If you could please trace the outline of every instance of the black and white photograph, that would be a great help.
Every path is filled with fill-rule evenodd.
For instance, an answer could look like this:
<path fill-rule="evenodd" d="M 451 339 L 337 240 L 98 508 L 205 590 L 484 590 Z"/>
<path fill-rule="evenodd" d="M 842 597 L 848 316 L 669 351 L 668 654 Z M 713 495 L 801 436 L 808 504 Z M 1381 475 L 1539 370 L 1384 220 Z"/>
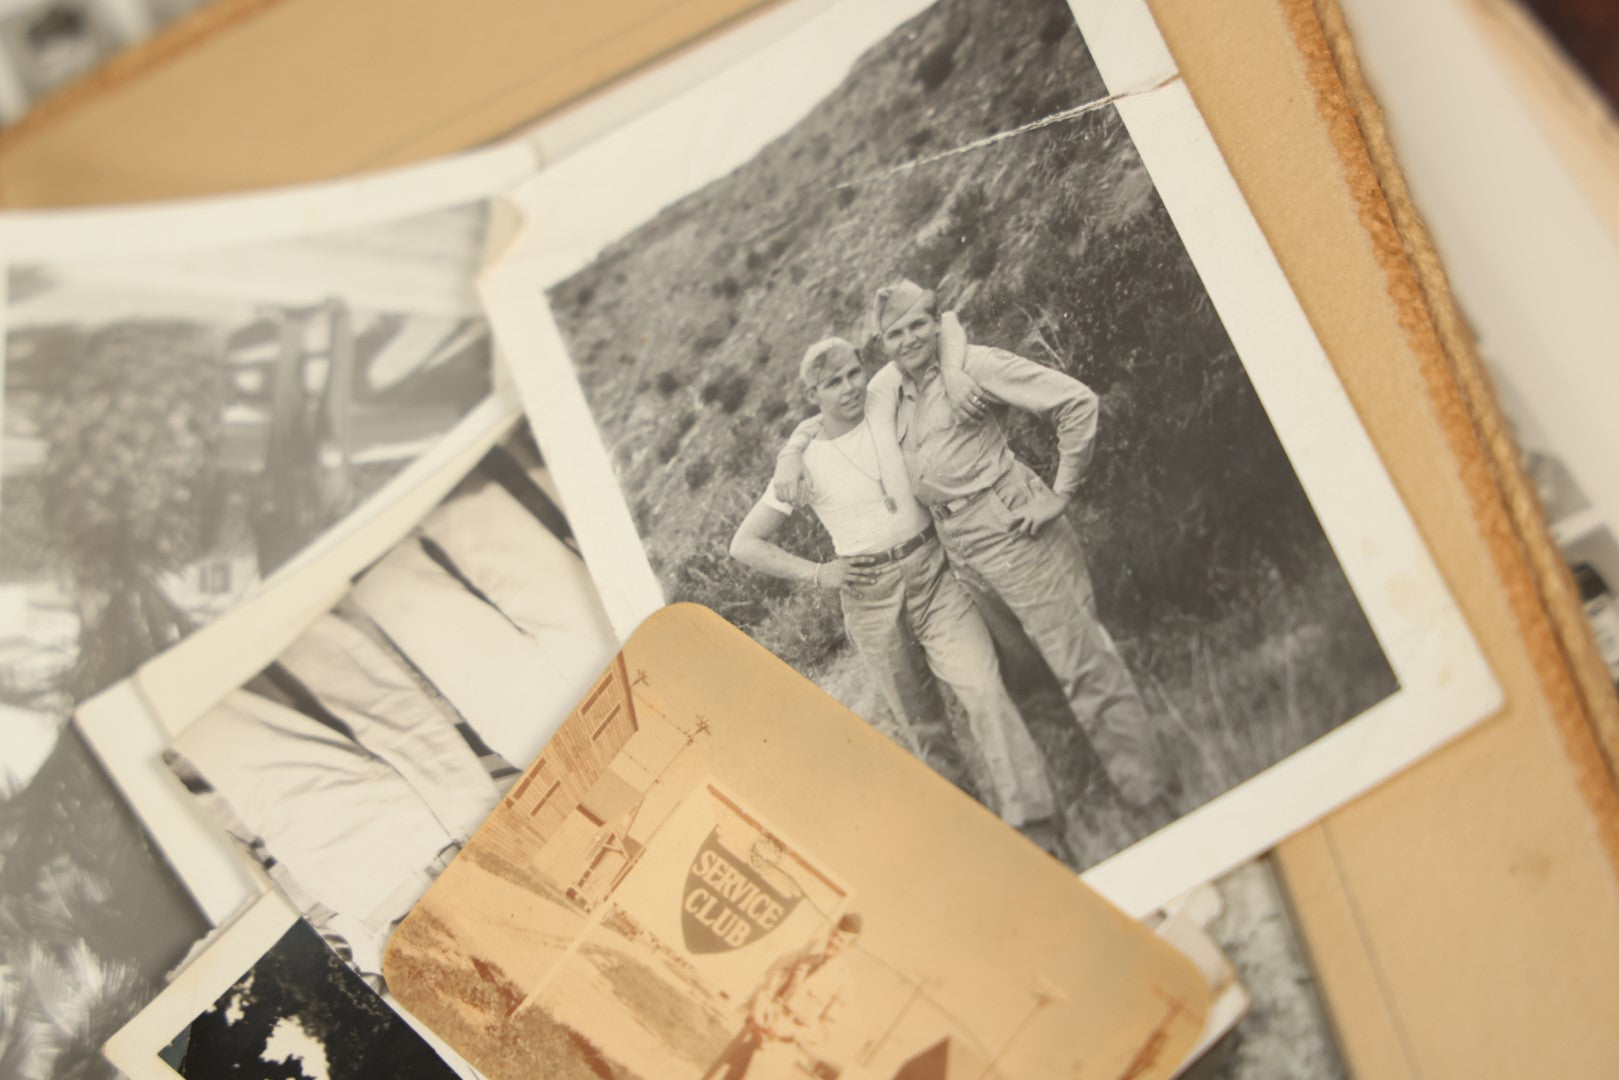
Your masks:
<path fill-rule="evenodd" d="M 25 774 L 25 783 L 0 797 L 0 1076 L 29 1080 L 69 1077 L 113 1080 L 116 1074 L 100 1059 L 99 1045 L 162 987 L 165 974 L 180 963 L 209 926 L 188 892 L 159 857 L 77 733 L 53 717 L 42 717 L 44 729 L 36 737 L 48 750 Z M 0 742 L 8 759 L 18 748 L 13 732 L 28 731 L 14 709 L 5 711 Z"/>
<path fill-rule="evenodd" d="M 267 899 L 248 911 L 152 1005 L 107 1044 L 107 1056 L 130 1080 L 163 1080 L 238 1077 L 283 1080 L 451 1080 L 462 1075 L 441 1056 L 444 1052 L 393 1010 L 346 965 L 315 930 L 279 902 Z"/>
<path fill-rule="evenodd" d="M 1144 7 L 1108 5 L 1093 41 L 1063 0 L 831 3 L 746 61 L 539 175 L 516 198 L 531 215 L 523 238 L 483 285 L 490 311 L 614 619 L 625 626 L 666 601 L 708 604 L 1075 869 L 1103 866 L 1098 882 L 1129 909 L 1144 910 L 1249 856 L 1485 714 L 1495 694 L 1479 655 L 1175 74 Z M 1213 846 L 1178 828 L 1145 877 L 1130 877 L 1117 854 L 1218 799 Z M 1333 767 L 1331 745 L 1378 747 L 1348 771 Z M 1343 734 L 1370 716 L 1399 732 Z M 1290 757 L 1311 771 L 1280 779 L 1270 770 Z"/>
<path fill-rule="evenodd" d="M 31 106 L 91 75 L 110 59 L 216 0 L 3 0 L 0 4 L 0 126 L 19 119 Z"/>
<path fill-rule="evenodd" d="M 161 1056 L 182 1077 L 276 1076 L 292 1080 L 381 1080 L 398 1077 L 456 1077 L 455 1072 L 439 1060 L 427 1043 L 347 968 L 308 924 L 300 920 L 227 992 L 194 1019 Z"/>
<path fill-rule="evenodd" d="M 1612 678 L 1619 685 L 1619 605 L 1614 590 L 1619 584 L 1619 541 L 1613 520 L 1605 516 L 1610 498 L 1607 490 L 1590 495 L 1580 482 L 1579 475 L 1591 476 L 1593 462 L 1606 459 L 1588 449 L 1560 423 L 1564 416 L 1559 412 L 1555 438 L 1531 409 L 1516 385 L 1518 373 L 1486 352 L 1497 399 L 1523 457 L 1525 470 L 1547 519 L 1551 535 L 1570 570 L 1595 641 Z"/>
<path fill-rule="evenodd" d="M 359 575 L 341 602 L 321 616 L 256 677 L 183 728 L 164 756 L 204 814 L 228 832 L 358 972 L 381 988 L 381 953 L 394 927 L 456 853 L 609 662 L 618 646 L 562 512 L 544 488 L 548 482 L 526 425 L 518 424 L 403 541 Z"/>
<path fill-rule="evenodd" d="M 30 105 L 90 73 L 114 54 L 149 34 L 153 28 L 151 13 L 140 0 L 8 0 L 0 5 L 0 125 L 18 119 Z"/>
<path fill-rule="evenodd" d="M 0 553 L 8 605 L 28 621 L 31 661 L 18 672 L 24 694 L 77 700 L 109 685 L 225 608 L 384 485 L 490 393 L 492 363 L 487 329 L 471 291 L 486 215 L 475 203 L 355 232 L 233 251 L 155 260 L 13 264 L 9 270 L 5 360 L 6 475 Z"/>
<path fill-rule="evenodd" d="M 487 160 L 414 173 L 195 206 L 10 216 L 3 225 L 6 259 L 3 480 L 0 484 L 0 774 L 0 981 L 7 999 L 0 1009 L 0 1073 L 28 1078 L 111 1075 L 96 1053 L 101 1042 L 154 994 L 220 914 L 201 908 L 120 796 L 99 755 L 66 722 L 73 709 L 212 619 L 380 501 L 489 397 L 491 382 L 489 340 L 471 284 L 481 260 L 486 193 L 513 175 L 506 163 Z"/>
<path fill-rule="evenodd" d="M 1348 1080 L 1349 1074 L 1311 965 L 1273 860 L 1267 856 L 1235 868 L 1203 891 L 1219 901 L 1208 914 L 1206 930 L 1234 970 L 1235 977 L 1249 997 L 1248 1009 L 1204 1065 L 1189 1072 L 1199 1080 L 1269 1080 L 1276 1077 L 1308 1077 L 1312 1080 Z"/>

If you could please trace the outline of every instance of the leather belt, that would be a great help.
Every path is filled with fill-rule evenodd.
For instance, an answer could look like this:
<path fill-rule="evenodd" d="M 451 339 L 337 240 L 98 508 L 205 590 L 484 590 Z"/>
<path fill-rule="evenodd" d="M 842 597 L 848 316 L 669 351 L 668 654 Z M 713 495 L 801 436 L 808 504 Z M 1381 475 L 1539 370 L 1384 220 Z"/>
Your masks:
<path fill-rule="evenodd" d="M 914 552 L 936 537 L 935 527 L 930 524 L 923 530 L 909 539 L 884 551 L 848 557 L 847 561 L 849 565 L 862 568 L 889 564 L 905 557 Z"/>
<path fill-rule="evenodd" d="M 946 519 L 962 511 L 984 496 L 991 489 L 987 488 L 938 504 L 928 507 L 931 514 L 938 519 Z"/>

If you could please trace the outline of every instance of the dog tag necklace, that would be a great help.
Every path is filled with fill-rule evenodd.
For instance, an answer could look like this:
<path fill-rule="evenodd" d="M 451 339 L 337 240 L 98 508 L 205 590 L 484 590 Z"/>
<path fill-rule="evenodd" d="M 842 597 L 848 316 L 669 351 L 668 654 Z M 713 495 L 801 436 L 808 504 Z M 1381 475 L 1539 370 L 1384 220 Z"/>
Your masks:
<path fill-rule="evenodd" d="M 864 468 L 841 447 L 836 439 L 826 440 L 857 472 L 876 483 L 883 498 L 884 505 L 891 514 L 897 514 L 899 509 L 898 503 L 888 490 L 882 474 L 881 459 L 875 443 L 875 438 L 868 421 L 863 420 L 862 425 L 866 431 L 877 471 L 875 476 Z"/>

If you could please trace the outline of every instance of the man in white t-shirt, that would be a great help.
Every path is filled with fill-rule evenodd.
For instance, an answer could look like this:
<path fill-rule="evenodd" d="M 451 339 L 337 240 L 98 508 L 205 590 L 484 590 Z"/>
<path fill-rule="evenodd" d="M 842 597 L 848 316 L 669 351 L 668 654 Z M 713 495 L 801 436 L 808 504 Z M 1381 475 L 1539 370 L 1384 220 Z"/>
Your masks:
<path fill-rule="evenodd" d="M 831 338 L 810 347 L 800 367 L 800 378 L 825 419 L 820 434 L 804 449 L 803 466 L 814 482 L 810 506 L 830 535 L 838 558 L 819 564 L 788 552 L 772 539 L 795 511 L 768 491 L 741 524 L 729 550 L 742 563 L 773 576 L 839 591 L 846 631 L 904 735 L 929 715 L 937 696 L 912 676 L 912 655 L 919 644 L 931 675 L 950 687 L 962 705 L 992 786 L 992 808 L 1007 822 L 1017 827 L 1053 816 L 1056 805 L 1041 755 L 1007 693 L 990 635 L 969 593 L 951 571 L 927 511 L 913 497 L 904 462 L 892 440 L 875 440 L 865 419 L 866 375 L 856 349 L 843 339 Z"/>

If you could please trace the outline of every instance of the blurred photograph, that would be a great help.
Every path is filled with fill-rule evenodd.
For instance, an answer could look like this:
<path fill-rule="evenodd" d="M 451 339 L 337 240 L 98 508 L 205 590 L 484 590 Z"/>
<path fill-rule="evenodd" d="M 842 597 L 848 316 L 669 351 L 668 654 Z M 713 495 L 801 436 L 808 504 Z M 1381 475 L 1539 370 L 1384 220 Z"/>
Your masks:
<path fill-rule="evenodd" d="M 368 179 L 361 199 L 342 184 L 186 205 L 12 216 L 4 222 L 4 401 L 0 525 L 0 990 L 0 1073 L 25 1077 L 112 1075 L 96 1053 L 101 1042 L 155 993 L 220 914 L 201 908 L 110 778 L 114 765 L 67 724 L 72 711 L 213 620 L 390 494 L 389 485 L 490 398 L 489 338 L 471 283 L 481 259 L 489 185 L 509 183 L 512 155 L 492 156 Z"/>
<path fill-rule="evenodd" d="M 481 204 L 443 210 L 367 230 L 174 258 L 13 265 L 9 271 L 5 355 L 6 469 L 0 559 L 9 605 L 27 621 L 30 657 L 19 673 L 22 694 L 78 700 L 110 684 L 234 603 L 413 460 L 490 393 L 492 364 L 487 330 L 471 290 L 486 213 Z"/>
<path fill-rule="evenodd" d="M 90 73 L 117 52 L 145 36 L 152 29 L 147 13 L 140 5 L 129 0 L 19 0 L 0 9 L 0 125 L 19 118 L 32 103 Z"/>

